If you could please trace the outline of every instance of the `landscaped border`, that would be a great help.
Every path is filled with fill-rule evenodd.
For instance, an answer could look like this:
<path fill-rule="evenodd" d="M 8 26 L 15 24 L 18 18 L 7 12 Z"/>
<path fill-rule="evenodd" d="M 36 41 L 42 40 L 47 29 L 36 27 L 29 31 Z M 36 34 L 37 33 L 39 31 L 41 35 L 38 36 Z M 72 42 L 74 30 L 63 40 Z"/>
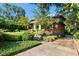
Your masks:
<path fill-rule="evenodd" d="M 1 56 L 11 56 L 11 55 L 14 55 L 18 53 L 34 47 L 41 44 L 41 43 L 38 42 L 38 41 L 20 41 L 21 43 L 26 44 L 24 47 L 21 46 L 17 43 L 18 44 L 18 48 L 17 45 L 16 45 L 13 47 L 13 51 L 9 51 L 11 49 L 11 47 L 9 47 L 10 49 L 7 52 L 6 51 L 3 51 L 6 50 L 6 48 L 3 50 L 2 52 L 5 52 L 3 54 L 0 54 Z M 19 42 L 19 41 L 16 41 Z M 28 45 L 27 45 L 28 42 Z M 24 43 L 24 42 L 26 42 Z M 15 50 L 14 49 L 15 48 Z M 10 41 L 9 42 L 10 42 Z M 30 45 L 29 44 L 30 44 Z M 21 47 L 21 48 L 20 47 Z M 20 49 L 19 49 L 20 48 Z M 0 53 L 1 53 L 1 52 Z"/>

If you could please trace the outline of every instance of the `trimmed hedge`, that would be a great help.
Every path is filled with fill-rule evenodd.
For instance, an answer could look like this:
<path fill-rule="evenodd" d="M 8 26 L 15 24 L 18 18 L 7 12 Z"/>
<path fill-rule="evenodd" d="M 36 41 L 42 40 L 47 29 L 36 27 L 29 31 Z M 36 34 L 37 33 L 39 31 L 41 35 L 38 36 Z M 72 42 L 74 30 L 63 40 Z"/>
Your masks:
<path fill-rule="evenodd" d="M 4 36 L 5 40 L 10 41 L 24 41 L 29 40 L 33 40 L 33 36 L 32 33 L 25 31 L 27 32 L 4 32 L 3 34 L 3 38 Z"/>
<path fill-rule="evenodd" d="M 13 40 L 13 41 L 17 40 L 21 40 L 21 36 L 19 35 L 14 35 L 6 34 L 4 35 L 3 35 L 6 41 L 7 40 Z"/>
<path fill-rule="evenodd" d="M 4 32 L 3 34 L 3 38 L 4 37 L 6 41 L 19 41 L 23 38 L 22 37 L 20 33 L 12 32 Z"/>

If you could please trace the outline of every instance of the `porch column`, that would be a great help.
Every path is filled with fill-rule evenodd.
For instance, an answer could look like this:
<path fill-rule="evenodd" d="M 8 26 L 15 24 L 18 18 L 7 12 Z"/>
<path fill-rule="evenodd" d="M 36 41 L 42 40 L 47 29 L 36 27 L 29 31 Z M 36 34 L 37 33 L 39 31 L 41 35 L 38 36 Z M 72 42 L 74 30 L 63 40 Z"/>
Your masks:
<path fill-rule="evenodd" d="M 34 30 L 36 30 L 36 25 L 34 23 Z"/>
<path fill-rule="evenodd" d="M 41 25 L 39 25 L 39 30 L 41 30 Z"/>

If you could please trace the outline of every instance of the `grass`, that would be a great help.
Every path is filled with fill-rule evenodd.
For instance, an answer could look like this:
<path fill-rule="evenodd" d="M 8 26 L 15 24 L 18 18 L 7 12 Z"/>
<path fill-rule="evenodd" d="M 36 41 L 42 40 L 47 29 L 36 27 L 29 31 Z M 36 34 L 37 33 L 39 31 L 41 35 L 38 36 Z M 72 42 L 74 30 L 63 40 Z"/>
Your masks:
<path fill-rule="evenodd" d="M 37 45 L 40 44 L 38 41 L 3 41 L 5 42 L 0 42 L 0 56 L 15 55 L 13 54 L 15 54 L 24 50 L 28 49 Z"/>

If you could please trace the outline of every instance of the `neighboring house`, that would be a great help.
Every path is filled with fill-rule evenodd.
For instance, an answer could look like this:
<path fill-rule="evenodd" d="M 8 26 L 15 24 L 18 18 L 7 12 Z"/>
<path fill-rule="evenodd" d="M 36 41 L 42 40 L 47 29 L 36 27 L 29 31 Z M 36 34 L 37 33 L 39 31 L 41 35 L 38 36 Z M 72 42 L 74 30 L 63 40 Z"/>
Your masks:
<path fill-rule="evenodd" d="M 47 28 L 47 29 L 43 27 L 43 28 L 45 32 L 49 32 L 55 34 L 57 34 L 62 33 L 60 34 L 64 33 L 65 27 L 64 23 L 65 19 L 62 15 L 57 15 L 53 16 L 47 16 L 52 18 L 53 19 L 51 20 L 55 22 L 52 24 L 53 25 L 49 27 L 51 28 Z M 33 29 L 34 27 L 34 31 L 38 26 L 39 30 L 41 29 L 41 25 L 37 26 L 35 25 L 35 21 L 33 20 L 31 20 L 31 28 Z"/>

